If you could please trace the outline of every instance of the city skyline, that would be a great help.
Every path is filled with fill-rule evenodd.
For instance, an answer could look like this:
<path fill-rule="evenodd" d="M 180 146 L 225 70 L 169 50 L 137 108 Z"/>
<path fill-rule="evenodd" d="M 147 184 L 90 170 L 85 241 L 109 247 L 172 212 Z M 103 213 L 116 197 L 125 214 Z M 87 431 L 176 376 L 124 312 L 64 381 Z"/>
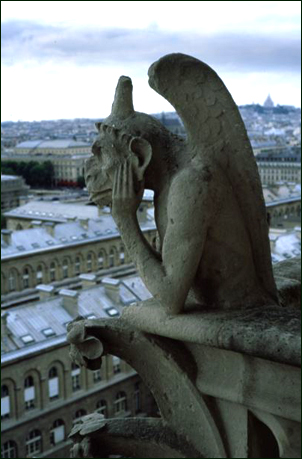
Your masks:
<path fill-rule="evenodd" d="M 249 2 L 173 2 L 173 9 L 170 2 L 106 2 L 76 2 L 70 9 L 70 2 L 32 2 L 4 1 L 1 6 L 2 14 L 2 121 L 35 121 L 55 119 L 103 118 L 109 115 L 117 81 L 120 75 L 125 74 L 132 78 L 134 89 L 134 105 L 136 110 L 148 113 L 156 113 L 174 111 L 173 107 L 148 86 L 147 70 L 156 59 L 171 52 L 180 52 L 192 55 L 208 63 L 221 77 L 238 105 L 257 103 L 262 105 L 269 93 L 275 104 L 300 106 L 300 2 L 269 1 Z"/>

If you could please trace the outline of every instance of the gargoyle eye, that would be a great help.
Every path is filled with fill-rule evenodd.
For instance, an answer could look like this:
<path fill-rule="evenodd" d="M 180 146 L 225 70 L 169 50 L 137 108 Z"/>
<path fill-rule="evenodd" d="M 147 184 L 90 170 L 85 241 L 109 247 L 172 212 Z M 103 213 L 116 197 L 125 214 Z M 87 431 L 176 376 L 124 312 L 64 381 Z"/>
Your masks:
<path fill-rule="evenodd" d="M 96 144 L 95 142 L 92 146 L 92 151 L 93 155 L 99 155 L 101 152 L 101 148 L 100 144 L 96 142 Z"/>

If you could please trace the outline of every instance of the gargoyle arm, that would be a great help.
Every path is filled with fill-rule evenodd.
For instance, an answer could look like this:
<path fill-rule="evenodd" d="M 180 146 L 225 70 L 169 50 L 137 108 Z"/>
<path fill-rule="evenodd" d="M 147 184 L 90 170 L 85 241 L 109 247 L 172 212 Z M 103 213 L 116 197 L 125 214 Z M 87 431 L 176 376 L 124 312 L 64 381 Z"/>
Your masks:
<path fill-rule="evenodd" d="M 140 229 L 136 216 L 129 215 L 128 219 L 124 219 L 118 224 L 121 234 L 130 256 L 135 264 L 140 275 L 151 293 L 165 308 L 168 313 L 176 314 L 182 311 L 186 298 L 191 287 L 201 258 L 208 225 L 207 216 L 204 211 L 207 207 L 207 195 L 206 186 L 201 187 L 201 180 L 197 170 L 191 169 L 182 171 L 172 183 L 169 195 L 168 208 L 168 223 L 162 246 L 162 256 L 161 260 L 147 241 Z"/>

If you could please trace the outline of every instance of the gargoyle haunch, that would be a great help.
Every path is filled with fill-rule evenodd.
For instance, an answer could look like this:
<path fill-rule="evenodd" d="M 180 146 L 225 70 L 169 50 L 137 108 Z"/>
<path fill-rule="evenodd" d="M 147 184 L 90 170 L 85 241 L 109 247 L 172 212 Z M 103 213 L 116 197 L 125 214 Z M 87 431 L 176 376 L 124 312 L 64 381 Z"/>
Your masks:
<path fill-rule="evenodd" d="M 119 80 L 110 116 L 102 123 L 96 123 L 99 134 L 92 148 L 93 156 L 86 162 L 86 183 L 92 199 L 98 206 L 111 203 L 113 216 L 129 254 L 148 289 L 169 314 L 175 314 L 185 311 L 190 307 L 230 309 L 278 303 L 277 292 L 272 270 L 265 205 L 258 170 L 241 116 L 230 94 L 217 74 L 206 64 L 192 57 L 181 54 L 170 54 L 160 59 L 151 66 L 148 73 L 150 86 L 172 104 L 183 121 L 187 134 L 187 140 L 172 134 L 160 122 L 148 115 L 134 111 L 132 99 L 132 83 L 130 78 L 122 76 Z M 149 245 L 140 230 L 136 215 L 144 188 L 154 190 L 155 217 L 160 243 L 157 251 Z"/>

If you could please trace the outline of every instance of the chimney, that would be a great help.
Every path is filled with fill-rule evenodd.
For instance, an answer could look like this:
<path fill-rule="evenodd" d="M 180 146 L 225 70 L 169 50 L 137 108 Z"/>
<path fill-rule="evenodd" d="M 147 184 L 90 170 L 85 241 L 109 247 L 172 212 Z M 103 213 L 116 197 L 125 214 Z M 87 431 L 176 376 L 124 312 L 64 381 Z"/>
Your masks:
<path fill-rule="evenodd" d="M 270 246 L 271 251 L 273 251 L 275 248 L 276 243 L 278 239 L 278 235 L 274 234 L 269 234 Z"/>
<path fill-rule="evenodd" d="M 68 289 L 61 289 L 58 294 L 62 297 L 63 301 L 63 306 L 70 315 L 74 318 L 78 316 L 78 292 Z"/>
<path fill-rule="evenodd" d="M 13 335 L 10 329 L 8 328 L 7 323 L 7 318 L 9 314 L 8 312 L 5 312 L 1 314 L 1 347 L 4 352 L 8 352 L 12 349 L 10 345 L 10 343 L 14 343 L 13 339 Z"/>
<path fill-rule="evenodd" d="M 300 241 L 301 239 L 301 227 L 298 227 L 298 226 L 294 228 L 295 234 Z"/>
<path fill-rule="evenodd" d="M 8 245 L 10 245 L 12 242 L 12 237 L 11 239 L 12 231 L 7 229 L 2 229 L 4 230 L 1 230 L 2 237 L 4 242 Z"/>
<path fill-rule="evenodd" d="M 39 297 L 41 301 L 48 299 L 54 295 L 54 290 L 55 290 L 54 286 L 50 285 L 41 284 L 37 286 L 36 289 L 39 293 Z"/>
<path fill-rule="evenodd" d="M 7 322 L 7 318 L 9 314 L 8 312 L 4 312 L 2 313 L 1 314 L 1 338 L 7 338 L 11 333 L 9 329 L 8 330 Z"/>
<path fill-rule="evenodd" d="M 79 222 L 83 229 L 87 230 L 88 228 L 88 223 L 89 219 L 87 218 L 79 218 L 79 220 L 78 218 Z"/>
<path fill-rule="evenodd" d="M 50 236 L 54 237 L 54 233 L 55 225 L 53 222 L 45 222 L 43 226 Z"/>
<path fill-rule="evenodd" d="M 103 278 L 102 280 L 102 284 L 105 288 L 105 292 L 108 297 L 116 304 L 118 305 L 120 302 L 120 282 L 118 279 L 108 278 Z"/>
<path fill-rule="evenodd" d="M 97 279 L 95 274 L 85 273 L 86 274 L 81 274 L 80 273 L 79 278 L 81 281 L 82 287 L 83 289 L 88 288 L 95 286 L 96 286 L 96 283 Z"/>
<path fill-rule="evenodd" d="M 38 220 L 32 220 L 31 223 L 32 228 L 41 228 L 42 226 L 42 222 Z"/>

